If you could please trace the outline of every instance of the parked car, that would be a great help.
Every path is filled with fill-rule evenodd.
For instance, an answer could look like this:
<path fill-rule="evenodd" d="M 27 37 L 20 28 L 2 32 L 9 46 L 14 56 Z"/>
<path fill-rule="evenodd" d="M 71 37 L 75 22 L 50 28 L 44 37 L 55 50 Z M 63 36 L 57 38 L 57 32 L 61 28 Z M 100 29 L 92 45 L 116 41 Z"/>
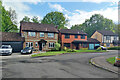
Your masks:
<path fill-rule="evenodd" d="M 95 46 L 94 49 L 96 49 L 100 47 L 103 49 L 101 50 L 107 50 L 107 48 L 103 46 Z"/>
<path fill-rule="evenodd" d="M 12 53 L 12 49 L 11 45 L 2 45 L 0 48 L 0 55 L 11 55 Z"/>
<path fill-rule="evenodd" d="M 28 47 L 24 48 L 22 51 L 21 49 L 21 54 L 31 54 L 34 50 L 35 49 L 31 47 Z"/>

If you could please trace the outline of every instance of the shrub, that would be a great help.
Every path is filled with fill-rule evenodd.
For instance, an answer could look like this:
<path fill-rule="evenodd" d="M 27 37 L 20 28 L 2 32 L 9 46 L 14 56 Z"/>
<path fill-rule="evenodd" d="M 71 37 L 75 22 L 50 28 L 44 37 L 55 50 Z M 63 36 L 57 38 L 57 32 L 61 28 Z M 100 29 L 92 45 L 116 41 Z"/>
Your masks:
<path fill-rule="evenodd" d="M 59 43 L 55 43 L 55 47 L 51 50 L 54 51 L 59 51 L 61 46 Z"/>
<path fill-rule="evenodd" d="M 88 50 L 88 48 L 80 48 L 80 50 Z"/>
<path fill-rule="evenodd" d="M 100 47 L 98 47 L 97 50 L 98 51 L 102 50 L 102 48 Z"/>
<path fill-rule="evenodd" d="M 110 50 L 120 50 L 120 46 L 115 46 L 117 47 L 110 47 L 106 49 Z"/>
<path fill-rule="evenodd" d="M 76 49 L 72 49 L 72 52 L 77 52 L 77 50 Z"/>
<path fill-rule="evenodd" d="M 65 48 L 62 50 L 67 51 L 67 47 L 63 47 Z"/>
<path fill-rule="evenodd" d="M 67 49 L 67 52 L 76 52 L 76 50 L 74 49 Z"/>

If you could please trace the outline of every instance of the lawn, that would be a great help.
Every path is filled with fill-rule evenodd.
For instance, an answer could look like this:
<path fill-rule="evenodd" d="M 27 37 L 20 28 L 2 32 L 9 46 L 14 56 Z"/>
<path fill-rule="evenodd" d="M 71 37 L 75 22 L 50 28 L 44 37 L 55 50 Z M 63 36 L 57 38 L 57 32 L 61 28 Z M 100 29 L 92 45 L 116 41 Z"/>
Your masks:
<path fill-rule="evenodd" d="M 107 62 L 108 62 L 112 64 L 116 63 L 115 62 L 115 57 L 111 57 L 107 59 L 106 58 Z"/>
<path fill-rule="evenodd" d="M 31 55 L 32 57 L 45 56 L 49 56 L 62 54 L 67 53 L 75 53 L 88 52 L 107 52 L 103 50 L 102 51 L 90 50 L 76 50 L 76 52 L 72 52 L 62 51 L 54 51 L 43 53 L 35 54 Z"/>

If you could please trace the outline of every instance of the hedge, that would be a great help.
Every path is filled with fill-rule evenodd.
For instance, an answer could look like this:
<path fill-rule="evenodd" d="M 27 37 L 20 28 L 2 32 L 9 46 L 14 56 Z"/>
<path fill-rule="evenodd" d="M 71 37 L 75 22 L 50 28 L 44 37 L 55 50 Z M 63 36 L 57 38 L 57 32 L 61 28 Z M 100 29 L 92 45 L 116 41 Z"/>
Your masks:
<path fill-rule="evenodd" d="M 110 50 L 120 50 L 120 46 L 115 46 L 117 47 L 110 47 L 106 49 Z"/>

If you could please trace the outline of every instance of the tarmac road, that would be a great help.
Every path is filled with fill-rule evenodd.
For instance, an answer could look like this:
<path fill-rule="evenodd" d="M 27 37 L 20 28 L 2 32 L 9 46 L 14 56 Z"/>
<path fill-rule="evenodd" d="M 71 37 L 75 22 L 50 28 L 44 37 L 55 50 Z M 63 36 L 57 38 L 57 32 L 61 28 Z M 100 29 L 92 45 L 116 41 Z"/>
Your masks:
<path fill-rule="evenodd" d="M 3 65 L 2 77 L 5 78 L 118 78 L 118 75 L 114 73 L 106 71 L 102 69 L 96 67 L 90 64 L 89 61 L 91 58 L 101 56 L 116 55 L 119 53 L 116 51 L 110 51 L 112 52 L 98 53 L 79 53 L 67 54 L 55 56 L 48 57 L 30 58 L 24 58 L 26 57 L 20 58 L 8 59 L 4 60 Z"/>

